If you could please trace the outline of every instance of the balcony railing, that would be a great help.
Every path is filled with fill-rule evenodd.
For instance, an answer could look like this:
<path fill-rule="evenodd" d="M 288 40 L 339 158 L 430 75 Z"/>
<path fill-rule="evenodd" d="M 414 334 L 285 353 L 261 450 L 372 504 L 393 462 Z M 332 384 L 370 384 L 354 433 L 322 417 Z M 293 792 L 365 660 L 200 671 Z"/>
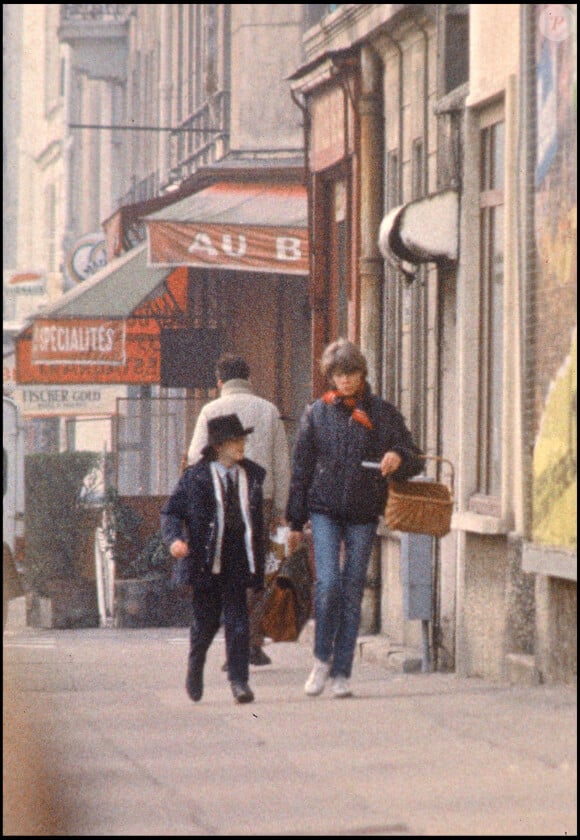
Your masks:
<path fill-rule="evenodd" d="M 229 91 L 219 91 L 188 117 L 176 126 L 177 130 L 172 138 L 171 161 L 171 179 L 176 182 L 181 181 L 201 167 L 209 164 L 220 158 L 229 150 Z"/>
<path fill-rule="evenodd" d="M 117 206 L 120 207 L 145 201 L 158 196 L 160 187 L 159 172 L 156 171 L 139 181 L 134 183 L 129 191 L 117 201 Z"/>
<path fill-rule="evenodd" d="M 129 191 L 116 202 L 118 207 L 144 201 L 158 196 L 171 184 L 178 185 L 186 178 L 202 167 L 210 164 L 223 157 L 229 149 L 229 92 L 221 91 L 216 94 L 186 119 L 177 125 L 171 136 L 170 168 L 168 181 L 161 184 L 158 170 L 138 181 L 135 180 Z"/>

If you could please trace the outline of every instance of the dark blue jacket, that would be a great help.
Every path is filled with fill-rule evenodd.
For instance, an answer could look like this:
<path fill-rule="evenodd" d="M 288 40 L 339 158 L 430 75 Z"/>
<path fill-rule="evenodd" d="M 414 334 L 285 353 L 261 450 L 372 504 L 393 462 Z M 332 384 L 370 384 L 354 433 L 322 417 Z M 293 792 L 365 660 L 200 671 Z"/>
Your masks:
<path fill-rule="evenodd" d="M 192 585 L 197 588 L 207 587 L 215 570 L 216 557 L 220 556 L 220 538 L 223 520 L 223 507 L 212 476 L 211 460 L 205 458 L 185 469 L 173 493 L 161 510 L 161 528 L 163 540 L 168 547 L 177 539 L 183 539 L 188 543 L 190 551 L 186 558 L 175 561 L 173 579 L 178 585 Z M 248 494 L 246 499 L 241 498 L 242 508 L 246 509 L 249 528 L 246 532 L 252 549 L 254 569 L 250 568 L 249 557 L 246 586 L 260 590 L 264 585 L 264 574 L 263 503 L 262 486 L 266 470 L 247 458 L 238 463 L 246 474 Z M 242 493 L 242 481 L 240 481 L 240 493 Z"/>
<path fill-rule="evenodd" d="M 396 407 L 372 393 L 367 384 L 359 407 L 364 408 L 374 427 L 370 430 L 352 418 L 350 411 L 343 405 L 329 404 L 320 399 L 307 406 L 301 418 L 292 457 L 292 474 L 286 518 L 292 530 L 301 530 L 313 512 L 325 514 L 337 520 L 355 524 L 361 524 L 376 521 L 384 511 L 388 489 L 388 481 L 376 470 L 361 467 L 361 461 L 380 462 L 387 451 L 396 451 L 403 460 L 401 467 L 390 476 L 396 480 L 409 478 L 422 472 L 424 463 L 401 414 Z"/>

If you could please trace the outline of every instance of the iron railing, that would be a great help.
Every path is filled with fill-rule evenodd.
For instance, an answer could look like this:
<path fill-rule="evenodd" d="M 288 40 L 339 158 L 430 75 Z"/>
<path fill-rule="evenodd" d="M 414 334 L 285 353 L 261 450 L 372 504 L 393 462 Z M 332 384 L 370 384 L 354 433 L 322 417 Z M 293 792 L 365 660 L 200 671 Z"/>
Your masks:
<path fill-rule="evenodd" d="M 229 124 L 230 108 L 229 91 L 221 90 L 209 98 L 196 110 L 177 125 L 175 133 L 172 137 L 171 162 L 170 176 L 172 181 L 179 182 L 201 167 L 214 162 L 223 156 L 228 151 L 229 141 Z"/>
<path fill-rule="evenodd" d="M 135 181 L 131 187 L 117 202 L 118 208 L 148 200 L 159 196 L 160 192 L 160 184 L 159 171 L 157 170 L 139 181 Z"/>

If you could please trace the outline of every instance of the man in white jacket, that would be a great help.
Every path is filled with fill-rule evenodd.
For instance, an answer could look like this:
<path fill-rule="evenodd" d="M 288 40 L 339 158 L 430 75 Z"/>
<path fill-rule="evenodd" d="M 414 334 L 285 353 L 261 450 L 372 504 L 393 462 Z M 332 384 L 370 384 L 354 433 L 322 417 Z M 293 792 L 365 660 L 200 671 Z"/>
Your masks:
<path fill-rule="evenodd" d="M 255 394 L 249 381 L 250 375 L 249 365 L 242 357 L 227 353 L 218 360 L 216 370 L 217 385 L 221 396 L 203 406 L 198 417 L 188 452 L 188 464 L 196 463 L 202 457 L 202 451 L 208 442 L 208 421 L 218 416 L 236 413 L 245 427 L 254 427 L 254 433 L 247 438 L 245 455 L 262 466 L 267 471 L 263 486 L 264 506 L 264 533 L 267 540 L 272 528 L 283 522 L 288 497 L 290 477 L 290 460 L 287 436 L 278 408 L 271 402 Z M 270 664 L 271 660 L 263 650 L 264 638 L 260 628 L 264 602 L 264 592 L 248 591 L 248 602 L 250 617 L 250 663 L 254 665 Z"/>

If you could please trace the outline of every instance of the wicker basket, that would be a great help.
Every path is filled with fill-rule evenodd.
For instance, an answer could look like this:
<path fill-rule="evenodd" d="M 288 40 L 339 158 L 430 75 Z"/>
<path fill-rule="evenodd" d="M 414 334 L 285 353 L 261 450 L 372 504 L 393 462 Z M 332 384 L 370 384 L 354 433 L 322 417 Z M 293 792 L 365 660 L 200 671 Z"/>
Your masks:
<path fill-rule="evenodd" d="M 450 486 L 432 481 L 413 480 L 400 482 L 390 481 L 387 504 L 385 510 L 385 522 L 390 529 L 405 532 L 426 534 L 440 538 L 449 532 L 453 505 L 454 468 L 450 460 L 436 456 L 421 456 L 428 460 L 434 460 L 447 463 L 450 468 Z"/>

